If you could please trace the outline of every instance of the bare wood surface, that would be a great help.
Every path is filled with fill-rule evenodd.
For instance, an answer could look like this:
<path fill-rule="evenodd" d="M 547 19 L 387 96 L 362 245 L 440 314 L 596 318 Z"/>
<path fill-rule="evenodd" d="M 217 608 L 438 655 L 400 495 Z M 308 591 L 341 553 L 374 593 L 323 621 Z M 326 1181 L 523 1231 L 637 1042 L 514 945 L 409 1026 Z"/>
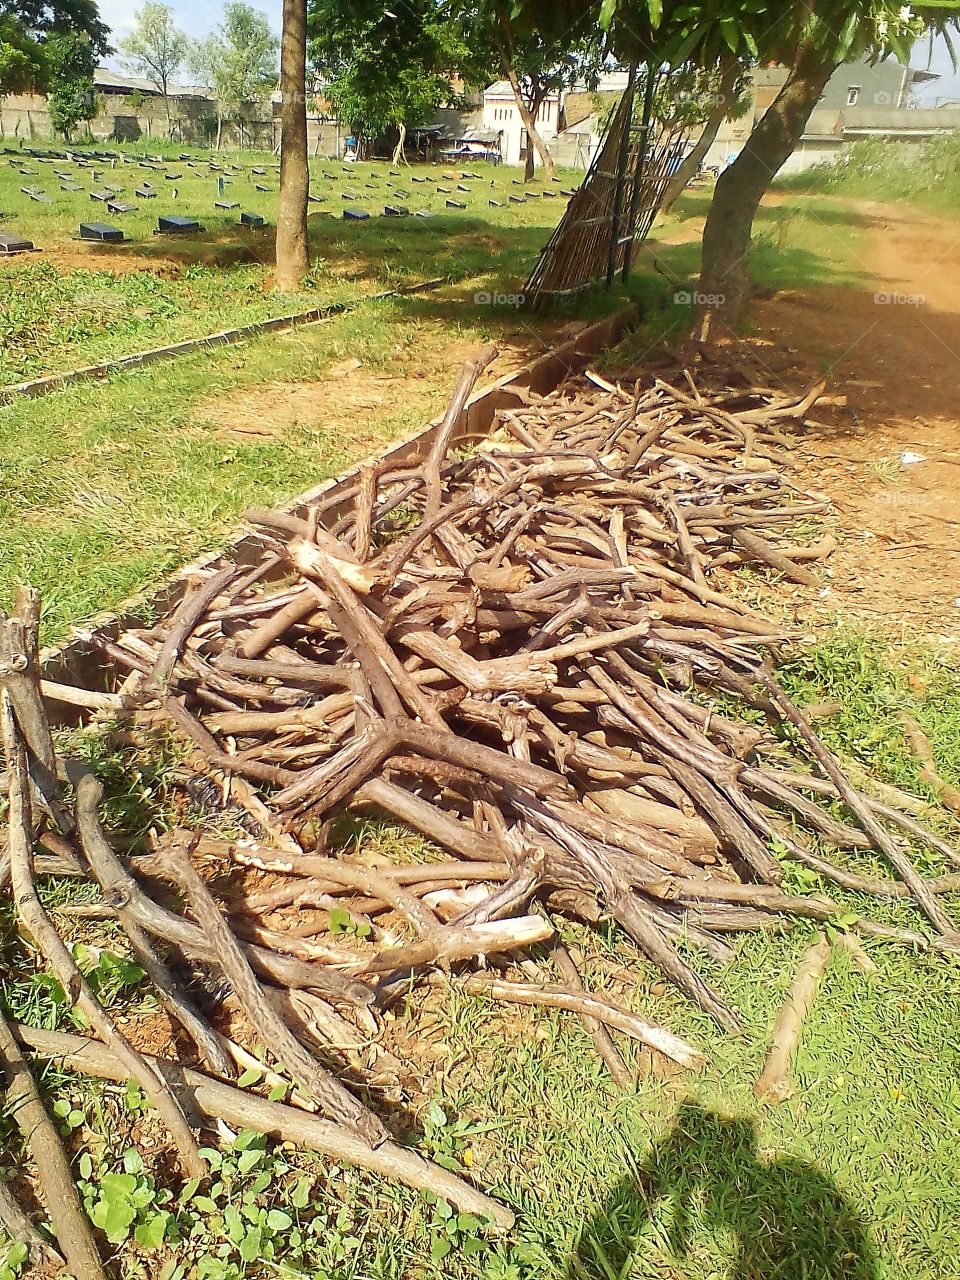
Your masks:
<path fill-rule="evenodd" d="M 753 1087 L 754 1096 L 761 1100 L 778 1103 L 791 1097 L 795 1088 L 792 1073 L 792 1063 L 799 1041 L 804 1021 L 812 1006 L 819 986 L 831 957 L 831 942 L 822 933 L 803 955 L 775 1022 L 763 1070 Z"/>

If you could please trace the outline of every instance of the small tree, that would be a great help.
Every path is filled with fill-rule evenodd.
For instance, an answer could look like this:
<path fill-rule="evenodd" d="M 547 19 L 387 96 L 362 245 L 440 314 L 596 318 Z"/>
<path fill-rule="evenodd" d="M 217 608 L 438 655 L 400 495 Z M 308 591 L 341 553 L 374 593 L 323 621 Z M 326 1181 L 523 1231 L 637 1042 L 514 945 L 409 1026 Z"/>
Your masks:
<path fill-rule="evenodd" d="M 50 37 L 45 46 L 48 87 L 48 101 L 53 127 L 68 141 L 79 123 L 90 121 L 96 113 L 97 105 L 94 83 L 95 59 L 88 39 L 74 33 Z"/>
<path fill-rule="evenodd" d="M 266 17 L 241 0 L 233 0 L 225 5 L 223 22 L 214 34 L 193 46 L 190 59 L 192 68 L 210 88 L 217 103 L 216 148 L 221 146 L 223 120 L 225 112 L 240 121 L 251 104 L 260 100 L 277 82 L 280 41 L 273 33 Z"/>
<path fill-rule="evenodd" d="M 186 62 L 189 49 L 187 37 L 176 27 L 171 10 L 158 0 L 148 0 L 137 13 L 134 31 L 120 43 L 126 66 L 151 82 L 163 98 L 169 135 L 171 129 L 171 117 L 169 97 L 169 83 Z"/>
<path fill-rule="evenodd" d="M 393 128 L 399 134 L 393 162 L 402 160 L 407 128 L 429 120 L 441 106 L 460 105 L 450 79 L 470 55 L 441 0 L 406 0 L 405 4 L 385 7 L 380 0 L 309 0 L 310 56 L 337 117 L 348 125 L 361 140 L 371 140 Z"/>
<path fill-rule="evenodd" d="M 570 20 L 559 21 L 559 11 L 544 2 L 526 9 L 510 0 L 480 0 L 480 4 L 464 4 L 459 13 L 466 41 L 477 53 L 478 61 L 488 60 L 510 85 L 527 138 L 524 180 L 534 177 L 536 152 L 548 177 L 555 176 L 556 164 L 537 126 L 537 116 L 547 98 L 582 85 L 594 90 L 604 65 L 607 41 L 594 12 L 587 9 Z"/>
<path fill-rule="evenodd" d="M 17 18 L 11 15 L 0 15 L 0 101 L 10 93 L 26 92 L 41 86 L 45 77 L 45 67 L 42 49 L 39 43 L 31 37 Z"/>

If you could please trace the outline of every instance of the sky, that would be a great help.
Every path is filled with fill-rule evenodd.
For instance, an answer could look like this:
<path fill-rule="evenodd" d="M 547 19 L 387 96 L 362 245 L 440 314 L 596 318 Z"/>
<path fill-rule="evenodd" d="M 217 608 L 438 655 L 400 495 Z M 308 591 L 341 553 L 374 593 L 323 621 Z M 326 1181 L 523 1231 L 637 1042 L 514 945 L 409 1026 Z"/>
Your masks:
<path fill-rule="evenodd" d="M 222 12 L 222 0 L 167 0 L 178 24 L 193 40 L 208 34 L 219 24 Z M 960 103 L 960 77 L 953 72 L 947 47 L 943 42 L 936 42 L 929 70 L 940 73 L 942 79 L 921 88 L 916 95 L 920 105 L 935 106 L 946 98 Z M 132 29 L 138 4 L 133 0 L 99 0 L 100 14 L 112 30 L 114 47 Z M 282 0 L 250 0 L 254 7 L 266 14 L 278 35 L 281 27 Z M 928 43 L 922 40 L 915 49 L 912 61 L 913 66 L 926 68 L 928 64 Z M 115 54 L 108 62 L 115 68 L 123 69 Z"/>

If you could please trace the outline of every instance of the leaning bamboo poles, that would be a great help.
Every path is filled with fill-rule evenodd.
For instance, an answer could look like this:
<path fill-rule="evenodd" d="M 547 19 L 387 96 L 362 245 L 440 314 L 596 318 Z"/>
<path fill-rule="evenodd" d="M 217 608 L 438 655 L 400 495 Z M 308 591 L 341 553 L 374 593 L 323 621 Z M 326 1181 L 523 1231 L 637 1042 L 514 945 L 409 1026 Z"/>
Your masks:
<path fill-rule="evenodd" d="M 635 241 L 646 238 L 658 210 L 681 145 L 679 140 L 658 132 L 648 118 L 638 128 L 632 124 L 633 94 L 632 87 L 623 97 L 610 121 L 605 137 L 581 186 L 577 189 L 524 286 L 524 294 L 536 310 L 550 300 L 582 291 L 606 273 L 609 282 L 615 272 L 629 263 Z"/>

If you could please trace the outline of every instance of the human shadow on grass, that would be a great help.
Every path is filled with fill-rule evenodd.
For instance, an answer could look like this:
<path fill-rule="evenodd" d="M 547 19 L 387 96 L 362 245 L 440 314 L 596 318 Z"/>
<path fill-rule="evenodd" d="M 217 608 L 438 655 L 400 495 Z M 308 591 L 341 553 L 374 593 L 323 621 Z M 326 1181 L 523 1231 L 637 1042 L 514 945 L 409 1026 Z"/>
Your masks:
<path fill-rule="evenodd" d="M 679 1109 L 674 1130 L 653 1149 L 645 1164 L 620 1179 L 583 1229 L 568 1266 L 567 1280 L 624 1280 L 631 1275 L 631 1258 L 644 1249 L 645 1230 L 662 1202 L 669 1206 L 667 1242 L 678 1263 L 690 1254 L 698 1234 L 734 1236 L 726 1277 L 738 1280 L 878 1280 L 878 1264 L 868 1228 L 827 1175 L 802 1161 L 782 1154 L 768 1159 L 760 1153 L 756 1129 L 749 1119 L 722 1117 L 692 1103 Z"/>

